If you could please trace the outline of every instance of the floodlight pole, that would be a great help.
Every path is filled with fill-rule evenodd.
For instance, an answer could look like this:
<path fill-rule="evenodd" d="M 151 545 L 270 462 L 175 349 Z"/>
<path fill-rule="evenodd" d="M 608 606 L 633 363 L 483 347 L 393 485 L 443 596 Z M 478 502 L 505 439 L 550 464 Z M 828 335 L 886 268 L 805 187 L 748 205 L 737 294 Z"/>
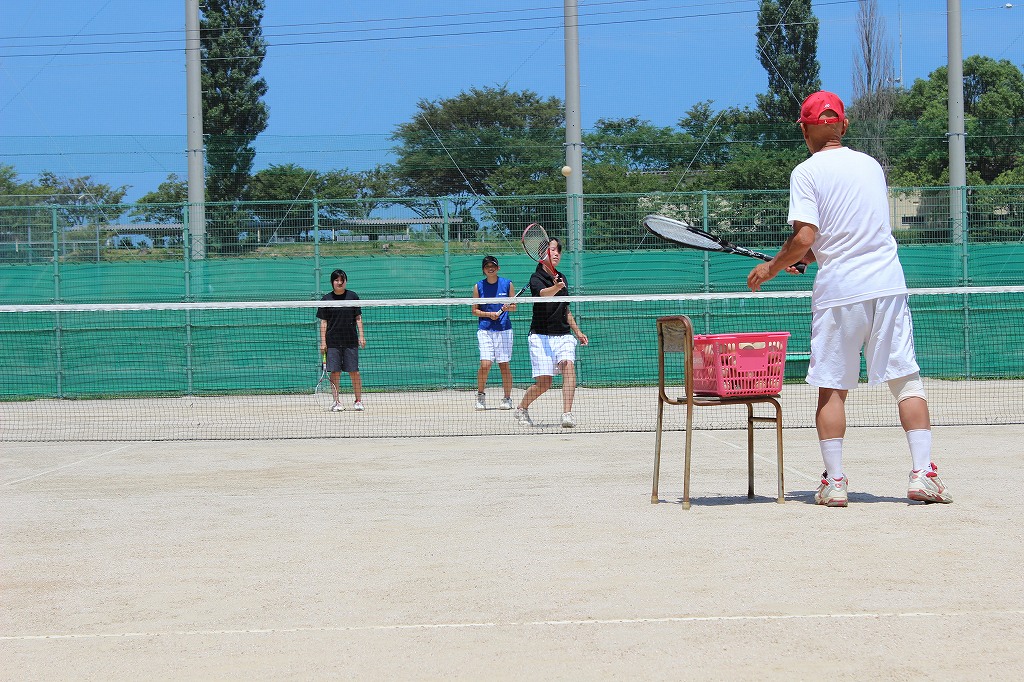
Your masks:
<path fill-rule="evenodd" d="M 567 226 L 572 237 L 572 248 L 578 253 L 583 249 L 583 174 L 579 54 L 578 11 L 577 0 L 564 0 L 565 99 L 565 164 L 569 169 L 566 179 L 567 215 Z M 574 273 L 574 280 L 578 289 L 580 283 L 578 273 Z M 580 259 L 578 257 L 573 260 L 578 264 Z"/>
<path fill-rule="evenodd" d="M 966 217 L 964 207 L 966 180 L 965 130 L 962 43 L 961 6 L 960 0 L 947 0 L 948 9 L 947 28 L 948 56 L 947 76 L 948 92 L 948 131 L 947 135 L 949 150 L 949 199 L 952 243 L 957 244 L 963 243 L 966 230 Z"/>
<path fill-rule="evenodd" d="M 196 260 L 204 259 L 206 254 L 205 200 L 205 176 L 203 135 L 199 6 L 199 0 L 185 0 L 186 20 L 186 39 L 185 43 L 186 73 L 187 123 L 188 198 L 189 208 L 188 215 L 192 258 Z"/>

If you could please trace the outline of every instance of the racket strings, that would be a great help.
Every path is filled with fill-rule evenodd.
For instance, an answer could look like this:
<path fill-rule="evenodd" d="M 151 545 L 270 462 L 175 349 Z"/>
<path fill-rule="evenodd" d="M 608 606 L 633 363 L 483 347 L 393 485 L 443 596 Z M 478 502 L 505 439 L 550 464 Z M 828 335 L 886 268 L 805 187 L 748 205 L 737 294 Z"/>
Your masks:
<path fill-rule="evenodd" d="M 527 227 L 522 236 L 522 244 L 527 254 L 535 261 L 540 261 L 545 254 L 550 241 L 546 232 L 541 226 L 534 224 Z"/>
<path fill-rule="evenodd" d="M 722 244 L 698 230 L 680 222 L 672 221 L 659 217 L 650 216 L 643 221 L 649 230 L 658 235 L 669 240 L 703 250 L 718 251 L 723 250 Z"/>

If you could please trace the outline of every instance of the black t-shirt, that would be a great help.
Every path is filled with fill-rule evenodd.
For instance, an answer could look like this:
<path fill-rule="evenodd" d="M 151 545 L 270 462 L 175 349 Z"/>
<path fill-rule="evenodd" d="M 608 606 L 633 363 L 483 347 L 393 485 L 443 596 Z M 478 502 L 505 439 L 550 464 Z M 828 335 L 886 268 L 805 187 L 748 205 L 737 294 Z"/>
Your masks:
<path fill-rule="evenodd" d="M 356 318 L 361 315 L 361 307 L 328 307 L 317 309 L 316 317 L 327 321 L 326 340 L 327 346 L 331 348 L 358 347 L 358 335 L 356 323 Z M 322 301 L 347 300 L 359 300 L 359 296 L 354 291 L 346 290 L 341 296 L 337 295 L 332 291 L 322 297 Z"/>
<path fill-rule="evenodd" d="M 556 303 L 534 303 L 530 332 L 533 333 L 553 336 L 571 334 L 571 329 L 568 322 L 569 302 L 560 302 Z M 554 279 L 542 264 L 538 264 L 530 279 L 531 294 L 535 297 L 540 297 L 540 291 L 554 285 Z M 566 283 L 566 287 L 557 292 L 553 297 L 546 297 L 542 300 L 568 296 L 568 283 L 564 276 L 561 272 L 556 271 L 560 279 Z"/>

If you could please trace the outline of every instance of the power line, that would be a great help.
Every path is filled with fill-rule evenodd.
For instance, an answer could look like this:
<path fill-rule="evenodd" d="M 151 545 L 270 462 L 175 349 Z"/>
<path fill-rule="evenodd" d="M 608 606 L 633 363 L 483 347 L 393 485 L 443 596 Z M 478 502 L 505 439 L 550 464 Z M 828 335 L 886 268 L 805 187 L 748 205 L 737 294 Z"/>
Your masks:
<path fill-rule="evenodd" d="M 535 17 L 502 21 L 462 22 L 459 27 L 467 23 L 492 24 L 497 23 L 504 24 L 552 20 L 558 19 L 556 24 L 524 27 L 495 28 L 478 30 L 460 30 L 409 35 L 393 35 L 338 38 L 334 39 L 281 42 L 267 41 L 267 48 L 291 47 L 315 45 L 350 44 L 391 41 L 518 33 L 562 28 L 562 21 L 560 17 Z M 756 13 L 757 9 L 738 9 L 711 12 L 601 21 L 580 21 L 581 28 L 587 28 L 622 25 L 631 25 L 658 22 L 749 14 Z M 117 54 L 179 53 L 182 47 L 115 50 L 70 51 L 33 53 L 0 53 L 0 57 L 9 58 L 86 56 Z M 340 33 L 357 33 L 386 30 L 397 31 L 448 27 L 448 25 L 422 25 L 410 27 L 396 27 L 388 29 L 356 29 L 321 32 L 329 34 Z M 860 0 L 834 0 L 827 5 L 853 4 Z M 589 13 L 588 17 L 611 14 L 621 14 L 625 12 Z M 28 49 L 33 46 L 8 46 L 0 49 Z M 254 57 L 223 57 L 218 60 L 249 59 Z M 319 33 L 305 32 L 294 35 L 315 35 Z M 169 42 L 165 40 L 149 42 Z"/>
<path fill-rule="evenodd" d="M 427 19 L 449 19 L 460 20 L 467 17 L 491 15 L 512 14 L 537 11 L 561 11 L 561 6 L 468 12 L 369 19 L 353 19 L 326 22 L 322 21 L 282 24 L 261 24 L 262 29 L 291 28 L 306 26 L 327 26 L 341 24 L 345 25 L 394 22 Z M 178 39 L 183 30 L 176 28 L 157 31 L 142 31 L 39 35 L 33 36 L 0 36 L 0 40 L 57 39 L 62 38 L 172 34 Z M 758 0 L 729 0 L 722 2 L 701 2 L 649 9 L 675 9 L 688 7 L 715 6 L 756 2 Z M 603 5 L 622 5 L 646 3 L 658 0 L 613 0 L 606 2 L 587 2 L 588 7 Z M 240 26 L 241 29 L 257 27 L 254 26 Z M 229 27 L 221 30 L 231 30 L 236 27 Z"/>

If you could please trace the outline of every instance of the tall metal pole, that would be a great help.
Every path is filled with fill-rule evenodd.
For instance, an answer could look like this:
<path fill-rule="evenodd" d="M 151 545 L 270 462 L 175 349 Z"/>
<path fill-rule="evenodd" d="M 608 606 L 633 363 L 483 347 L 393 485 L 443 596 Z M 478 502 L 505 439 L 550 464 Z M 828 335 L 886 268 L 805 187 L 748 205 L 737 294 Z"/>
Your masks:
<path fill-rule="evenodd" d="M 583 247 L 583 176 L 580 87 L 578 19 L 577 0 L 564 0 L 565 95 L 566 121 L 565 154 L 565 163 L 567 207 L 567 222 L 572 238 L 572 247 L 577 253 L 574 280 L 579 288 L 579 253 Z"/>
<path fill-rule="evenodd" d="M 194 260 L 204 260 L 206 253 L 205 200 L 205 176 L 203 136 L 199 7 L 199 0 L 185 0 L 186 20 L 186 70 L 188 194 L 191 239 L 191 255 Z"/>
<path fill-rule="evenodd" d="M 961 8 L 960 0 L 947 0 L 948 9 L 947 30 L 948 54 L 948 123 L 950 211 L 952 240 L 957 244 L 963 243 L 966 218 L 963 208 L 963 195 L 966 184 L 966 169 L 963 74 Z"/>

